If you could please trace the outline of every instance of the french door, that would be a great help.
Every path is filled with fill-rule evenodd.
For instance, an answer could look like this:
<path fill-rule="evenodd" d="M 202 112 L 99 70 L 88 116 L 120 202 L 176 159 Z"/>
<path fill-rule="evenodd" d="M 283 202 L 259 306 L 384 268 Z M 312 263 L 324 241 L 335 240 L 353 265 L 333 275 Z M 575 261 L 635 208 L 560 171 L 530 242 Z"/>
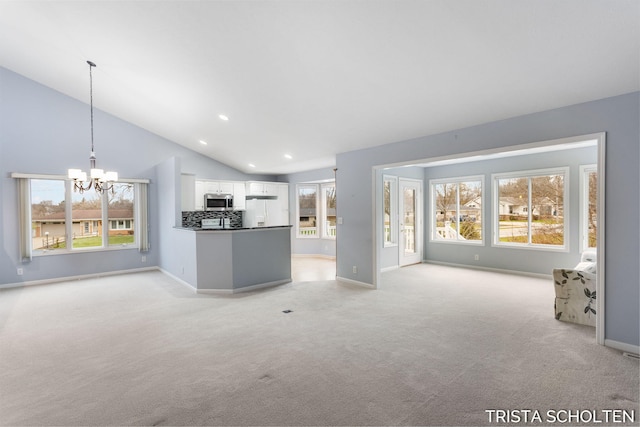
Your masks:
<path fill-rule="evenodd" d="M 422 191 L 422 181 L 404 179 L 400 178 L 399 183 L 400 193 L 398 218 L 400 227 L 399 266 L 405 266 L 422 262 L 422 208 L 423 204 Z"/>

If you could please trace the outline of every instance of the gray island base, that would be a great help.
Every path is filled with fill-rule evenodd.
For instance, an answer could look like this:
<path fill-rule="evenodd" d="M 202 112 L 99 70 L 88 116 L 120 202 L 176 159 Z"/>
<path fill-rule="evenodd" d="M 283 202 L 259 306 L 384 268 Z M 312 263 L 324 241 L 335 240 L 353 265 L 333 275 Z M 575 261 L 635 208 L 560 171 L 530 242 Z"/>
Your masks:
<path fill-rule="evenodd" d="M 184 236 L 195 245 L 195 263 L 182 280 L 196 289 L 198 293 L 232 293 L 249 291 L 291 282 L 291 243 L 290 234 L 291 226 L 242 229 L 208 230 L 194 229 L 177 229 L 191 235 Z"/>

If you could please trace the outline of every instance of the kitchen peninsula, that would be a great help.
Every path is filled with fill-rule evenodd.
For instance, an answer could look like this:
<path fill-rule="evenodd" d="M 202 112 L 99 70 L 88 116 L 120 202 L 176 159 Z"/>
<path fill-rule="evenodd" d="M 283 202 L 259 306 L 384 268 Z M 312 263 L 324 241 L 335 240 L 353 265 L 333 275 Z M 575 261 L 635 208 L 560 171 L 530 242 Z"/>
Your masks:
<path fill-rule="evenodd" d="M 290 235 L 291 225 L 283 226 L 247 228 L 210 229 L 179 227 L 175 228 L 181 233 L 177 236 L 182 242 L 181 246 L 194 250 L 185 257 L 185 263 L 182 267 L 183 277 L 178 278 L 195 288 L 198 293 L 237 293 L 291 282 L 291 244 Z"/>

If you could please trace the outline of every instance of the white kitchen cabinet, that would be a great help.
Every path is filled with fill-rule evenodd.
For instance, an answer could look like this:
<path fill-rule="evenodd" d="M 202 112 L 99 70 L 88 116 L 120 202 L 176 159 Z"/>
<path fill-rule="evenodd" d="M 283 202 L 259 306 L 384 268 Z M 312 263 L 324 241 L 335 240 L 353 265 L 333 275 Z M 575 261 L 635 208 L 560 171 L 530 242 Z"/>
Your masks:
<path fill-rule="evenodd" d="M 195 210 L 203 210 L 204 208 L 204 194 L 206 193 L 205 188 L 205 182 L 203 181 L 195 181 Z"/>
<path fill-rule="evenodd" d="M 289 200 L 289 185 L 285 183 L 286 184 L 278 184 L 277 186 L 278 198 L 279 206 L 281 210 L 282 225 L 290 225 Z"/>
<path fill-rule="evenodd" d="M 205 193 L 226 194 L 233 194 L 234 186 L 233 182 L 221 181 L 204 181 L 205 185 Z"/>
<path fill-rule="evenodd" d="M 196 180 L 195 183 L 195 210 L 204 210 L 204 195 L 208 193 L 219 194 L 234 194 L 234 210 L 245 210 L 245 199 L 246 193 L 245 182 Z"/>
<path fill-rule="evenodd" d="M 246 187 L 244 182 L 234 182 L 233 185 L 233 190 L 232 194 L 234 195 L 234 210 L 246 210 Z"/>
<path fill-rule="evenodd" d="M 278 196 L 278 183 L 265 182 L 257 181 L 251 181 L 246 183 L 246 196 Z"/>

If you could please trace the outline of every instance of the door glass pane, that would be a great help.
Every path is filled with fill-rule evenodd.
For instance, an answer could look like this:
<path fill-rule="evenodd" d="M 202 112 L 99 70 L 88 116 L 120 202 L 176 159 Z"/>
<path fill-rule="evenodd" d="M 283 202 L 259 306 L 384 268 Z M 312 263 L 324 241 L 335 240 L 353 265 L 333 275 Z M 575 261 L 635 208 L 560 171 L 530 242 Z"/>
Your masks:
<path fill-rule="evenodd" d="M 416 230 L 415 223 L 416 201 L 416 193 L 415 189 L 408 188 L 404 188 L 403 195 L 403 230 L 404 250 L 405 254 L 410 253 L 415 253 L 415 237 Z"/>
<path fill-rule="evenodd" d="M 597 203 L 597 172 L 588 172 L 588 200 L 587 215 L 588 237 L 588 248 L 597 248 L 597 242 L 596 238 L 597 234 L 597 209 L 596 211 Z"/>
<path fill-rule="evenodd" d="M 109 226 L 108 245 L 125 245 L 134 244 L 135 240 L 134 229 L 134 190 L 132 184 L 122 183 L 115 183 L 112 191 L 108 191 L 108 212 Z"/>
<path fill-rule="evenodd" d="M 31 179 L 31 224 L 32 246 L 34 253 L 60 249 L 64 249 L 66 244 L 65 239 L 66 228 L 65 213 L 65 182 L 62 180 L 47 180 Z"/>
<path fill-rule="evenodd" d="M 556 245 L 562 246 L 564 243 L 564 215 L 563 211 L 564 201 L 564 176 L 559 174 L 531 178 L 531 243 L 535 244 Z"/>
<path fill-rule="evenodd" d="M 528 220 L 528 178 L 508 178 L 498 180 L 499 214 L 499 239 L 501 242 L 522 243 L 529 243 Z"/>
<path fill-rule="evenodd" d="M 392 207 L 391 202 L 391 182 L 385 180 L 383 190 L 383 216 L 384 214 L 383 222 L 384 220 L 383 229 L 384 243 L 392 243 L 391 236 L 392 225 L 391 220 L 391 211 Z"/>
<path fill-rule="evenodd" d="M 102 194 L 91 189 L 83 193 L 77 193 L 75 191 L 72 195 L 72 230 L 73 248 L 102 247 Z"/>
<path fill-rule="evenodd" d="M 332 238 L 336 238 L 336 189 L 334 184 L 323 186 L 325 207 L 324 214 L 324 237 Z"/>

